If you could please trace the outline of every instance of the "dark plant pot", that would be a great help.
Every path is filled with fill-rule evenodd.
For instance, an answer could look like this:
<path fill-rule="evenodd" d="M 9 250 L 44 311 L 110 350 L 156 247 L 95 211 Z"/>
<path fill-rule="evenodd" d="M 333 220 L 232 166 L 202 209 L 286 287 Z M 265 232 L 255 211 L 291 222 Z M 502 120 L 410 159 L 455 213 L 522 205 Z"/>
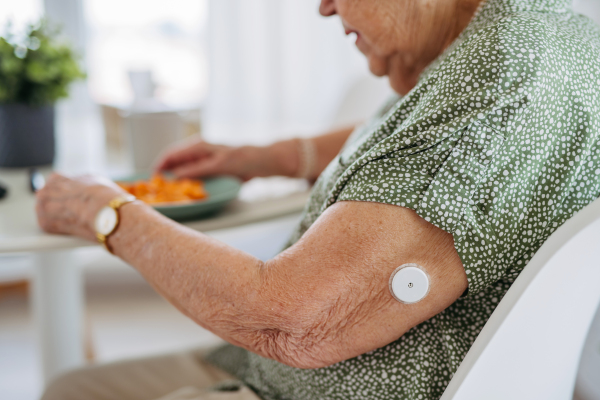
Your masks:
<path fill-rule="evenodd" d="M 0 104 L 0 167 L 29 167 L 53 164 L 55 153 L 54 118 L 54 105 L 34 107 L 23 104 Z"/>

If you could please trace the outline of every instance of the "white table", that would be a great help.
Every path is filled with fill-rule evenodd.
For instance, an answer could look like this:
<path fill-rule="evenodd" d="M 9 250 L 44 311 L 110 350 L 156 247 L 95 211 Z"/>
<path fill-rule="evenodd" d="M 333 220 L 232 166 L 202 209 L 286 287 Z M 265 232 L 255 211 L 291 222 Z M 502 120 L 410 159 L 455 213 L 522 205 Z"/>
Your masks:
<path fill-rule="evenodd" d="M 0 181 L 8 186 L 10 191 L 9 197 L 0 201 L 0 269 L 3 254 L 34 253 L 35 263 L 33 281 L 33 288 L 31 292 L 33 311 L 42 360 L 43 375 L 46 382 L 66 370 L 83 365 L 85 361 L 83 339 L 84 296 L 82 278 L 72 253 L 73 249 L 96 245 L 87 241 L 72 237 L 48 234 L 41 231 L 37 224 L 34 210 L 35 200 L 29 189 L 27 171 L 0 169 Z M 274 218 L 299 212 L 304 206 L 308 197 L 308 192 L 299 192 L 284 197 L 256 202 L 234 201 L 215 217 L 184 224 L 200 232 L 233 227 Z"/>

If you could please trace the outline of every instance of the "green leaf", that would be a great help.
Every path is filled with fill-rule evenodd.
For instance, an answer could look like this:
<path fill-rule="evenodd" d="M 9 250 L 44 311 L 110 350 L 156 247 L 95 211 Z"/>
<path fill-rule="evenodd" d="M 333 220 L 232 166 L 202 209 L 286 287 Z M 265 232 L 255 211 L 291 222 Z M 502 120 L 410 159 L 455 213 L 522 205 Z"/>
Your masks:
<path fill-rule="evenodd" d="M 7 25 L 6 34 L 0 38 L 0 103 L 24 103 L 32 105 L 40 105 L 53 103 L 59 99 L 68 96 L 68 87 L 72 82 L 86 77 L 78 63 L 78 57 L 68 45 L 57 40 L 60 30 L 49 26 L 46 21 L 42 20 L 36 24 L 29 26 L 26 36 L 21 38 L 14 33 L 11 26 Z"/>

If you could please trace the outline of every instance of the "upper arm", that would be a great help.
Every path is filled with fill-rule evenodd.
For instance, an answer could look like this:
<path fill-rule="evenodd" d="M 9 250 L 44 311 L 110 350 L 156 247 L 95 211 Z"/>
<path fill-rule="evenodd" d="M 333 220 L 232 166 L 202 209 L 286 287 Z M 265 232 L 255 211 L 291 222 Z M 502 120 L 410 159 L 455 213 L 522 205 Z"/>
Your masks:
<path fill-rule="evenodd" d="M 277 334 L 275 341 L 278 354 L 270 354 L 266 348 L 262 351 L 285 363 L 298 367 L 309 368 L 323 367 L 373 350 L 395 341 L 411 328 L 441 312 L 459 298 L 467 287 L 467 278 L 460 259 L 455 249 L 452 235 L 427 222 L 410 209 L 381 203 L 346 201 L 330 206 L 296 244 L 265 264 L 262 271 L 263 296 L 275 318 L 282 319 L 283 334 Z M 415 263 L 423 267 L 430 276 L 430 292 L 419 303 L 403 304 L 394 299 L 389 290 L 389 279 L 395 268 L 406 263 Z"/>

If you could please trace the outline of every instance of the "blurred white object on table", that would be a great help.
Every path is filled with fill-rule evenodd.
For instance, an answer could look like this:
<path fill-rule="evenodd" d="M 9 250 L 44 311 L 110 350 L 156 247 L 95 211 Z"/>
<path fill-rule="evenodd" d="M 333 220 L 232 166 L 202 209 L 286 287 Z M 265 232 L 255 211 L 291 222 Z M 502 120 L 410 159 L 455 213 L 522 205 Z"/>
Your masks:
<path fill-rule="evenodd" d="M 182 115 L 178 112 L 172 111 L 149 112 L 145 110 L 134 110 L 124 115 L 128 151 L 131 158 L 133 170 L 136 172 L 142 172 L 151 170 L 154 162 L 161 153 L 172 144 L 184 138 L 184 123 Z"/>
<path fill-rule="evenodd" d="M 128 75 L 133 94 L 133 101 L 128 104 L 103 104 L 102 109 L 107 145 L 110 152 L 119 154 L 132 172 L 146 172 L 150 170 L 157 157 L 170 145 L 186 137 L 200 133 L 200 104 L 166 104 L 155 96 L 157 87 L 149 70 L 129 71 Z"/>

